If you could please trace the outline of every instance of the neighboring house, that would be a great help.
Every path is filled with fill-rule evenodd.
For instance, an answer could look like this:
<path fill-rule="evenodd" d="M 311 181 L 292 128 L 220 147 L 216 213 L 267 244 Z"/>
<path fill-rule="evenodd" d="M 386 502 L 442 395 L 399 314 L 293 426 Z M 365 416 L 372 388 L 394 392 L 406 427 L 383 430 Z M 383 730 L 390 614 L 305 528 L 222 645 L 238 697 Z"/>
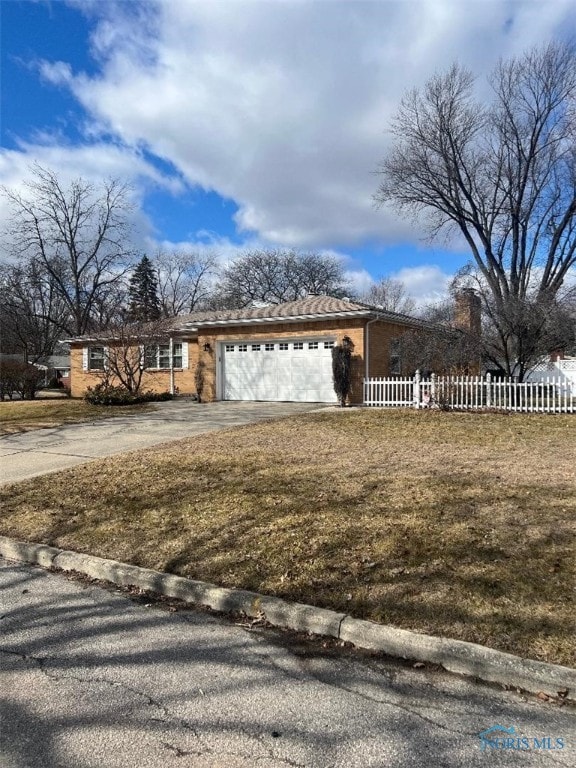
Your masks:
<path fill-rule="evenodd" d="M 557 384 L 570 384 L 576 388 L 576 357 L 562 356 L 559 354 L 553 354 L 549 360 L 544 360 L 532 368 L 525 377 L 525 381 L 532 382 L 541 382 L 545 383 L 547 379 L 554 379 Z"/>
<path fill-rule="evenodd" d="M 43 363 L 37 362 L 33 364 L 45 373 L 45 385 L 49 384 L 51 380 L 56 379 L 61 387 L 70 387 L 70 355 L 53 355 L 43 359 Z"/>
<path fill-rule="evenodd" d="M 425 329 L 427 325 L 418 319 L 382 310 L 349 300 L 323 296 L 310 296 L 301 300 L 275 305 L 228 311 L 198 312 L 165 321 L 165 339 L 141 352 L 147 362 L 141 388 L 195 395 L 201 383 L 203 401 L 238 400 L 321 402 L 336 403 L 332 380 L 332 348 L 347 338 L 353 353 L 353 381 L 350 402 L 362 403 L 364 377 L 391 376 L 397 363 L 394 342 L 409 329 Z M 102 379 L 109 347 L 115 344 L 113 338 L 99 337 L 71 339 L 71 387 L 73 396 L 81 396 L 87 388 Z"/>

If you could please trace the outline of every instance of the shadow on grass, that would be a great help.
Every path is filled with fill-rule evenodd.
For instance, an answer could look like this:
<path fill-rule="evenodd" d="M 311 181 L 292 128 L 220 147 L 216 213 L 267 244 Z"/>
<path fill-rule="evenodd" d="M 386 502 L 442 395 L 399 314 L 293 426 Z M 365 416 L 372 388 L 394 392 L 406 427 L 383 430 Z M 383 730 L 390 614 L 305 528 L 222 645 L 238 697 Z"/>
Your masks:
<path fill-rule="evenodd" d="M 390 504 L 389 489 L 394 480 L 383 473 L 380 482 L 357 475 L 336 488 L 324 485 L 318 471 L 290 458 L 263 469 L 256 456 L 247 454 L 237 460 L 227 457 L 225 461 L 198 456 L 194 473 L 184 474 L 176 487 L 162 480 L 161 465 L 150 466 L 153 482 L 143 472 L 140 483 L 124 487 L 96 486 L 94 508 L 81 495 L 51 516 L 39 533 L 43 542 L 232 587 L 258 591 L 412 629 L 483 643 L 509 652 L 558 663 L 573 664 L 574 542 L 569 510 L 574 507 L 576 492 L 568 486 L 555 489 L 554 502 L 566 505 L 533 512 L 542 489 L 536 484 L 496 485 L 491 475 L 448 473 L 420 478 L 429 496 L 414 503 L 409 496 Z M 39 483 L 34 493 L 37 505 L 47 484 Z M 17 526 L 4 532 L 21 538 Z M 11 503 L 18 508 L 18 487 Z"/>

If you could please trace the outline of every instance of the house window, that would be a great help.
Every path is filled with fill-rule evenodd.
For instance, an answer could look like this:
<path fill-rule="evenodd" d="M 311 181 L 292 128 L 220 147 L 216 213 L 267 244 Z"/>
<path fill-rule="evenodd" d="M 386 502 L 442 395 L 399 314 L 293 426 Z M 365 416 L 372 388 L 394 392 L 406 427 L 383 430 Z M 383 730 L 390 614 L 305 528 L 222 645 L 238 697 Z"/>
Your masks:
<path fill-rule="evenodd" d="M 274 344 L 272 343 L 266 343 L 265 346 L 265 351 L 274 351 Z"/>
<path fill-rule="evenodd" d="M 317 342 L 309 342 L 308 345 L 308 349 L 313 350 L 314 350 L 318 349 L 319 345 L 319 343 Z"/>
<path fill-rule="evenodd" d="M 169 344 L 150 345 L 145 348 L 145 355 L 146 367 L 150 368 L 163 370 L 172 368 L 182 368 L 182 343 L 173 343 L 173 350 L 172 359 L 173 365 L 170 364 L 170 348 Z"/>
<path fill-rule="evenodd" d="M 233 352 L 235 347 L 234 346 L 233 344 L 226 344 L 225 347 L 225 351 L 228 352 Z"/>
<path fill-rule="evenodd" d="M 304 346 L 302 342 L 295 342 L 293 345 L 293 349 L 296 350 L 301 350 L 305 347 Z"/>
<path fill-rule="evenodd" d="M 334 341 L 327 341 L 323 343 L 324 349 L 330 349 L 334 348 Z"/>
<path fill-rule="evenodd" d="M 182 368 L 183 366 L 182 343 L 173 343 L 173 368 Z"/>
<path fill-rule="evenodd" d="M 260 351 L 261 347 L 261 345 L 259 344 L 252 344 L 251 347 L 252 351 Z"/>
<path fill-rule="evenodd" d="M 401 373 L 400 339 L 392 339 L 390 345 L 390 375 L 400 375 Z"/>
<path fill-rule="evenodd" d="M 99 346 L 95 347 L 89 347 L 88 368 L 90 370 L 104 370 L 105 366 L 105 350 L 103 346 Z"/>
<path fill-rule="evenodd" d="M 283 343 L 279 343 L 279 350 L 282 351 L 287 351 L 289 347 L 288 343 L 282 342 Z"/>
<path fill-rule="evenodd" d="M 239 344 L 238 347 L 238 351 L 240 352 L 244 352 L 248 351 L 248 345 L 246 344 Z"/>

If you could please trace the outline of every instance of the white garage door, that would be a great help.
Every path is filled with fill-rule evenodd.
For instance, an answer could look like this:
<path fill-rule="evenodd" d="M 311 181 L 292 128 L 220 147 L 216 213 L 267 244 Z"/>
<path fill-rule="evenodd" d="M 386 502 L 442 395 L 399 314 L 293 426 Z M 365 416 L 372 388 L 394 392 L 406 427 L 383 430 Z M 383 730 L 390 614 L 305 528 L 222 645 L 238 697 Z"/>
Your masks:
<path fill-rule="evenodd" d="M 332 356 L 333 341 L 309 339 L 297 339 L 288 341 L 250 341 L 238 343 L 227 343 L 222 345 L 222 365 L 223 399 L 229 400 L 293 401 L 302 402 L 336 402 L 332 379 Z"/>

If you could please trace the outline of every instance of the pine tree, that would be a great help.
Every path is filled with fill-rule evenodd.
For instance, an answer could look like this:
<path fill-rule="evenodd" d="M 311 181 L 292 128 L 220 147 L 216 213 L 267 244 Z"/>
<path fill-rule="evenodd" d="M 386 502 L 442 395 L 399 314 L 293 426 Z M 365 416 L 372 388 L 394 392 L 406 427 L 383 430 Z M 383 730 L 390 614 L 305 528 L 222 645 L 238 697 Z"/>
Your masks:
<path fill-rule="evenodd" d="M 158 286 L 156 274 L 151 262 L 146 255 L 141 260 L 134 270 L 129 287 L 129 299 L 128 320 L 135 322 L 143 322 L 156 320 L 160 318 L 161 312 L 158 294 Z"/>

